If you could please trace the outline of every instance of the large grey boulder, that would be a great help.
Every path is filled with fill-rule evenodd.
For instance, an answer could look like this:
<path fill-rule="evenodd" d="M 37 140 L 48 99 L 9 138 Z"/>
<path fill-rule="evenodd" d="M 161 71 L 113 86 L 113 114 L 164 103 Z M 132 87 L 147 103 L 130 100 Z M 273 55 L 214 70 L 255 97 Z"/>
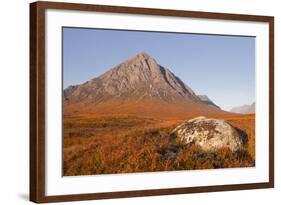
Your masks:
<path fill-rule="evenodd" d="M 171 136 L 181 141 L 181 143 L 187 144 L 194 143 L 199 146 L 205 151 L 214 151 L 221 148 L 228 148 L 232 151 L 236 151 L 243 148 L 243 142 L 246 136 L 246 134 L 235 128 L 225 121 L 220 119 L 209 119 L 205 117 L 198 117 L 187 121 L 178 126 L 171 132 Z"/>

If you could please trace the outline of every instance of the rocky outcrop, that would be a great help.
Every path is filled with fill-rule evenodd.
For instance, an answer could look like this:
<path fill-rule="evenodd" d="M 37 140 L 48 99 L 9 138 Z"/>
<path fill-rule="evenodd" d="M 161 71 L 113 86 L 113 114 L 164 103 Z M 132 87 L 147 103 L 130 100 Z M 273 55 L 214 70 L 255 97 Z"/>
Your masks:
<path fill-rule="evenodd" d="M 181 143 L 186 144 L 194 143 L 199 146 L 205 151 L 215 151 L 221 148 L 228 148 L 232 151 L 236 151 L 243 148 L 243 144 L 246 140 L 247 136 L 244 132 L 234 127 L 225 121 L 218 119 L 209 119 L 205 117 L 198 117 L 187 121 L 178 126 L 172 131 L 170 136 L 179 140 Z"/>
<path fill-rule="evenodd" d="M 203 102 L 208 105 L 218 109 L 219 109 L 221 108 L 217 105 L 211 100 L 210 99 L 207 95 L 198 95 L 198 96 L 202 102 Z"/>

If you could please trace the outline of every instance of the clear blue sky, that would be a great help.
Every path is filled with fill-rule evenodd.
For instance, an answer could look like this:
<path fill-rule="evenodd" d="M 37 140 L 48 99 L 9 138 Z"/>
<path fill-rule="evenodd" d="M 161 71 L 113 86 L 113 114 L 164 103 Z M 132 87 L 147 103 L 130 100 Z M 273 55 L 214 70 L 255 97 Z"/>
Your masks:
<path fill-rule="evenodd" d="M 143 51 L 147 53 L 157 61 L 161 65 L 169 69 L 177 76 L 181 79 L 198 94 L 205 94 L 223 109 L 227 110 L 235 106 L 246 104 L 250 104 L 255 101 L 255 37 L 228 36 L 189 34 L 150 32 L 106 30 L 75 28 L 63 28 L 63 84 L 64 88 L 73 85 L 79 84 L 98 76 L 123 61 Z"/>

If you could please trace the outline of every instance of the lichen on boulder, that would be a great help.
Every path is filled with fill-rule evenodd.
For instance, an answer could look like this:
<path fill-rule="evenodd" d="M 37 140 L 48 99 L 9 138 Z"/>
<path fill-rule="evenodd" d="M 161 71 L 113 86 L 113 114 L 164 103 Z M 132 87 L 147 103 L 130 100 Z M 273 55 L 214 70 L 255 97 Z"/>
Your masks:
<path fill-rule="evenodd" d="M 212 119 L 201 116 L 196 118 L 189 120 L 181 124 L 174 129 L 170 134 L 171 137 L 176 139 L 180 141 L 181 143 L 186 144 L 194 143 L 200 146 L 202 150 L 207 151 L 215 151 L 222 148 L 228 148 L 232 151 L 235 151 L 243 149 L 243 143 L 245 142 L 246 134 L 240 130 L 234 127 L 228 123 L 224 120 L 220 119 Z"/>

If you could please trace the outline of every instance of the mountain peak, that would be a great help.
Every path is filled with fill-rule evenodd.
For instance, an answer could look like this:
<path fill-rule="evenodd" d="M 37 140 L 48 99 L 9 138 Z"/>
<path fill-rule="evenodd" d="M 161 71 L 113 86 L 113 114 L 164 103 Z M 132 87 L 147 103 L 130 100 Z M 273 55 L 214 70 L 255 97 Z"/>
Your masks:
<path fill-rule="evenodd" d="M 132 63 L 134 64 L 143 62 L 146 63 L 144 62 L 150 63 L 157 64 L 156 60 L 149 55 L 149 54 L 145 52 L 141 52 L 139 53 L 131 58 L 130 58 L 126 61 L 123 63 Z"/>
<path fill-rule="evenodd" d="M 149 53 L 144 52 L 141 52 L 137 54 L 136 56 L 137 58 L 148 59 L 152 57 L 148 54 Z"/>
<path fill-rule="evenodd" d="M 154 79 L 163 77 L 163 72 L 164 68 L 157 63 L 155 59 L 145 52 L 142 52 L 124 61 L 111 70 L 111 73 L 117 73 L 120 79 L 122 76 L 128 79 L 133 79 L 137 80 L 138 79 L 143 82 L 152 81 Z"/>
<path fill-rule="evenodd" d="M 68 88 L 64 90 L 64 102 L 71 104 L 71 103 L 86 102 L 95 105 L 106 102 L 114 102 L 118 101 L 123 103 L 135 101 L 138 102 L 153 101 L 173 103 L 195 103 L 207 105 L 208 107 L 219 108 L 214 103 L 209 100 L 207 96 L 202 100 L 195 94 L 193 90 L 189 87 L 169 70 L 170 69 L 164 67 L 157 63 L 155 59 L 145 52 L 141 52 L 119 64 L 98 77 L 88 81 L 83 84 Z"/>

